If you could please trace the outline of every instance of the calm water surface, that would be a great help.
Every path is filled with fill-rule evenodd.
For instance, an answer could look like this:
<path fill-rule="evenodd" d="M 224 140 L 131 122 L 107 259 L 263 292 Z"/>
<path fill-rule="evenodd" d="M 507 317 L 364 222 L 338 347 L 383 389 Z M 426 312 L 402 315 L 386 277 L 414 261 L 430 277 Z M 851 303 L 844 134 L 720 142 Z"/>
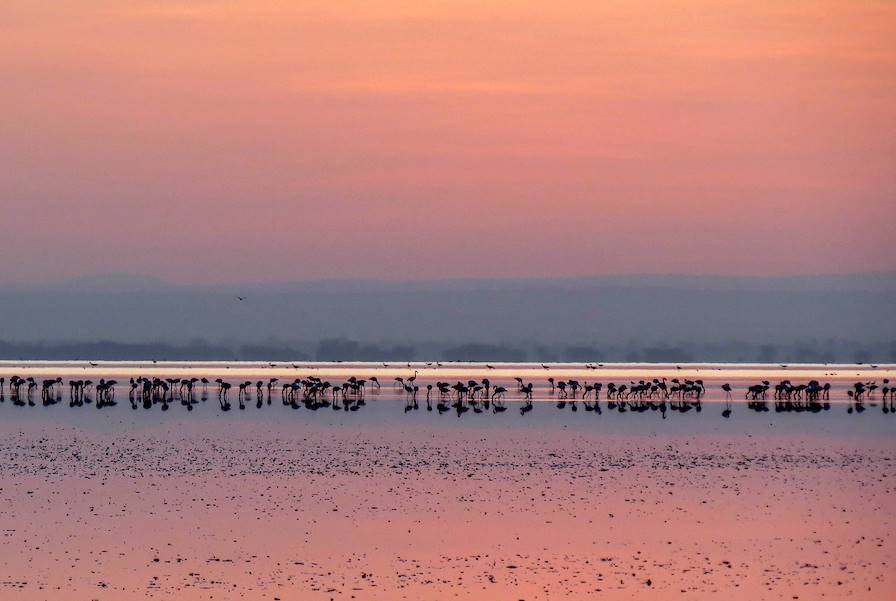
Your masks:
<path fill-rule="evenodd" d="M 276 391 L 271 405 L 239 411 L 220 412 L 213 387 L 191 413 L 175 402 L 169 411 L 130 409 L 125 386 L 114 408 L 47 406 L 13 407 L 7 395 L 0 412 L 0 598 L 33 599 L 672 599 L 843 599 L 893 599 L 896 587 L 893 573 L 896 421 L 878 397 L 869 399 L 862 413 L 850 413 L 845 391 L 854 381 L 893 379 L 893 366 L 603 366 L 596 370 L 577 365 L 486 365 L 256 364 L 11 363 L 0 363 L 0 375 L 128 380 L 135 375 L 224 378 L 230 381 L 316 376 L 333 381 L 375 375 L 384 383 L 379 391 L 368 389 L 366 405 L 356 412 L 284 408 Z M 619 412 L 603 407 L 603 413 L 557 409 L 544 379 L 549 377 L 620 383 L 646 378 L 704 378 L 710 395 L 700 412 Z M 511 388 L 515 374 L 537 385 L 535 410 L 521 416 L 518 394 L 508 394 L 505 414 L 441 414 L 425 410 L 425 383 L 487 378 Z M 831 410 L 815 413 L 757 413 L 744 406 L 742 388 L 761 379 L 817 380 L 833 383 Z M 405 411 L 406 395 L 392 386 L 391 378 L 411 376 L 416 369 L 420 410 Z M 729 381 L 736 389 L 729 419 L 720 383 Z"/>

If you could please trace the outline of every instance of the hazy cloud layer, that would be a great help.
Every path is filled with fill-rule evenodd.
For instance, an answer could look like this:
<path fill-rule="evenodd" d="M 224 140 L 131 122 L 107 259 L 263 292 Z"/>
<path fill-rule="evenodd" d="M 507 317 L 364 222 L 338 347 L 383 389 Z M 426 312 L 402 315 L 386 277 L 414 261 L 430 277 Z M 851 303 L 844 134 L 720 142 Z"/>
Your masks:
<path fill-rule="evenodd" d="M 625 2 L 457 1 L 452 2 L 213 0 L 187 2 L 87 0 L 6 0 L 0 7 L 0 205 L 4 211 L 0 281 L 44 281 L 86 273 L 130 270 L 184 283 L 339 278 L 561 277 L 624 273 L 800 274 L 895 270 L 896 253 L 890 252 L 896 192 L 896 79 L 896 4 L 874 0 L 719 3 L 706 0 Z"/>

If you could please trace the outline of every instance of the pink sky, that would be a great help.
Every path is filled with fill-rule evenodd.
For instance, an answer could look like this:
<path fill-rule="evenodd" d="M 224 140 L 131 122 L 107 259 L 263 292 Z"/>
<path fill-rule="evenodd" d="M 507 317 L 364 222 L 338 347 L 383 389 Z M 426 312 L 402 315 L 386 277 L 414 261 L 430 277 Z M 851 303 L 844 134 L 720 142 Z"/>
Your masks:
<path fill-rule="evenodd" d="M 557 2 L 494 0 L 344 2 L 80 0 L 5 0 L 0 7 L 0 195 L 2 239 L 0 281 L 30 281 L 107 271 L 144 273 L 184 282 L 360 277 L 403 278 L 566 276 L 642 272 L 753 275 L 896 270 L 896 4 L 888 1 L 695 1 Z"/>

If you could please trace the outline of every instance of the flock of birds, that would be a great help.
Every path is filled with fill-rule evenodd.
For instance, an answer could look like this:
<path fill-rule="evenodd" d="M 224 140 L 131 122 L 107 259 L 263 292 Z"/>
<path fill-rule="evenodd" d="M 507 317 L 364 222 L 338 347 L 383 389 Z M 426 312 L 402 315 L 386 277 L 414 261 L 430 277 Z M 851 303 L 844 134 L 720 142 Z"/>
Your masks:
<path fill-rule="evenodd" d="M 364 380 L 353 376 L 340 383 L 332 383 L 313 376 L 282 382 L 278 378 L 232 383 L 222 379 L 137 377 L 129 380 L 128 401 L 133 409 L 150 409 L 157 405 L 165 412 L 173 404 L 180 404 L 191 412 L 196 403 L 208 401 L 211 385 L 221 411 L 231 411 L 231 392 L 237 388 L 236 400 L 240 411 L 253 403 L 258 409 L 271 404 L 274 397 L 279 394 L 282 405 L 297 409 L 358 411 L 364 405 L 368 386 L 378 391 L 382 386 L 376 375 Z M 601 399 L 607 409 L 622 412 L 659 411 L 665 420 L 667 411 L 701 411 L 707 391 L 702 379 L 657 378 L 623 383 L 580 382 L 574 379 L 556 380 L 550 376 L 547 380 L 548 395 L 554 398 L 556 409 L 602 413 Z M 507 410 L 506 397 L 510 391 L 507 386 L 495 384 L 489 379 L 418 384 L 416 370 L 411 377 L 394 377 L 393 386 L 397 394 L 405 396 L 405 412 L 418 410 L 424 402 L 426 410 L 441 413 L 502 413 Z M 774 385 L 766 380 L 747 387 L 744 398 L 748 409 L 758 412 L 817 412 L 829 410 L 831 385 L 814 380 L 798 384 L 785 379 Z M 13 376 L 8 380 L 10 400 L 16 406 L 34 406 L 37 390 L 43 406 L 62 404 L 66 382 L 60 377 L 40 380 Z M 115 380 L 72 379 L 67 382 L 70 408 L 92 404 L 99 409 L 118 405 L 115 397 L 119 382 Z M 883 414 L 896 413 L 896 385 L 884 378 L 880 386 L 875 382 L 856 382 L 847 392 L 849 413 L 865 411 L 866 403 L 876 407 L 876 392 L 880 390 Z M 534 384 L 516 376 L 515 394 L 520 401 L 519 411 L 523 416 L 533 410 Z M 727 383 L 720 385 L 726 399 L 721 416 L 728 418 L 732 413 L 732 386 Z M 0 376 L 0 403 L 6 400 L 6 379 Z"/>

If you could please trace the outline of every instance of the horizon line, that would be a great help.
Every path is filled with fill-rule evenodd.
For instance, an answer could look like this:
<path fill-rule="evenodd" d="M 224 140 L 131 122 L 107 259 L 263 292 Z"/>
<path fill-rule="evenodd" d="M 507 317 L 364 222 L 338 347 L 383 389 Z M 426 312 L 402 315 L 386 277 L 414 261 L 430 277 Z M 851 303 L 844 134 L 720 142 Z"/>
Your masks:
<path fill-rule="evenodd" d="M 153 281 L 174 288 L 217 288 L 233 286 L 276 286 L 325 283 L 330 284 L 355 284 L 360 283 L 385 284 L 491 283 L 503 283 L 549 281 L 566 282 L 636 278 L 703 279 L 746 281 L 764 280 L 769 281 L 802 280 L 826 278 L 873 277 L 896 277 L 896 270 L 886 271 L 871 271 L 820 272 L 797 274 L 749 275 L 729 275 L 716 273 L 698 274 L 692 273 L 634 272 L 584 275 L 542 276 L 538 275 L 515 277 L 500 276 L 496 277 L 472 276 L 462 277 L 424 278 L 326 277 L 273 280 L 244 280 L 240 281 L 183 283 L 160 276 L 135 272 L 92 272 L 57 280 L 26 281 L 20 280 L 0 280 L 0 288 L 41 288 L 76 284 L 92 279 L 114 280 L 115 278 Z"/>

